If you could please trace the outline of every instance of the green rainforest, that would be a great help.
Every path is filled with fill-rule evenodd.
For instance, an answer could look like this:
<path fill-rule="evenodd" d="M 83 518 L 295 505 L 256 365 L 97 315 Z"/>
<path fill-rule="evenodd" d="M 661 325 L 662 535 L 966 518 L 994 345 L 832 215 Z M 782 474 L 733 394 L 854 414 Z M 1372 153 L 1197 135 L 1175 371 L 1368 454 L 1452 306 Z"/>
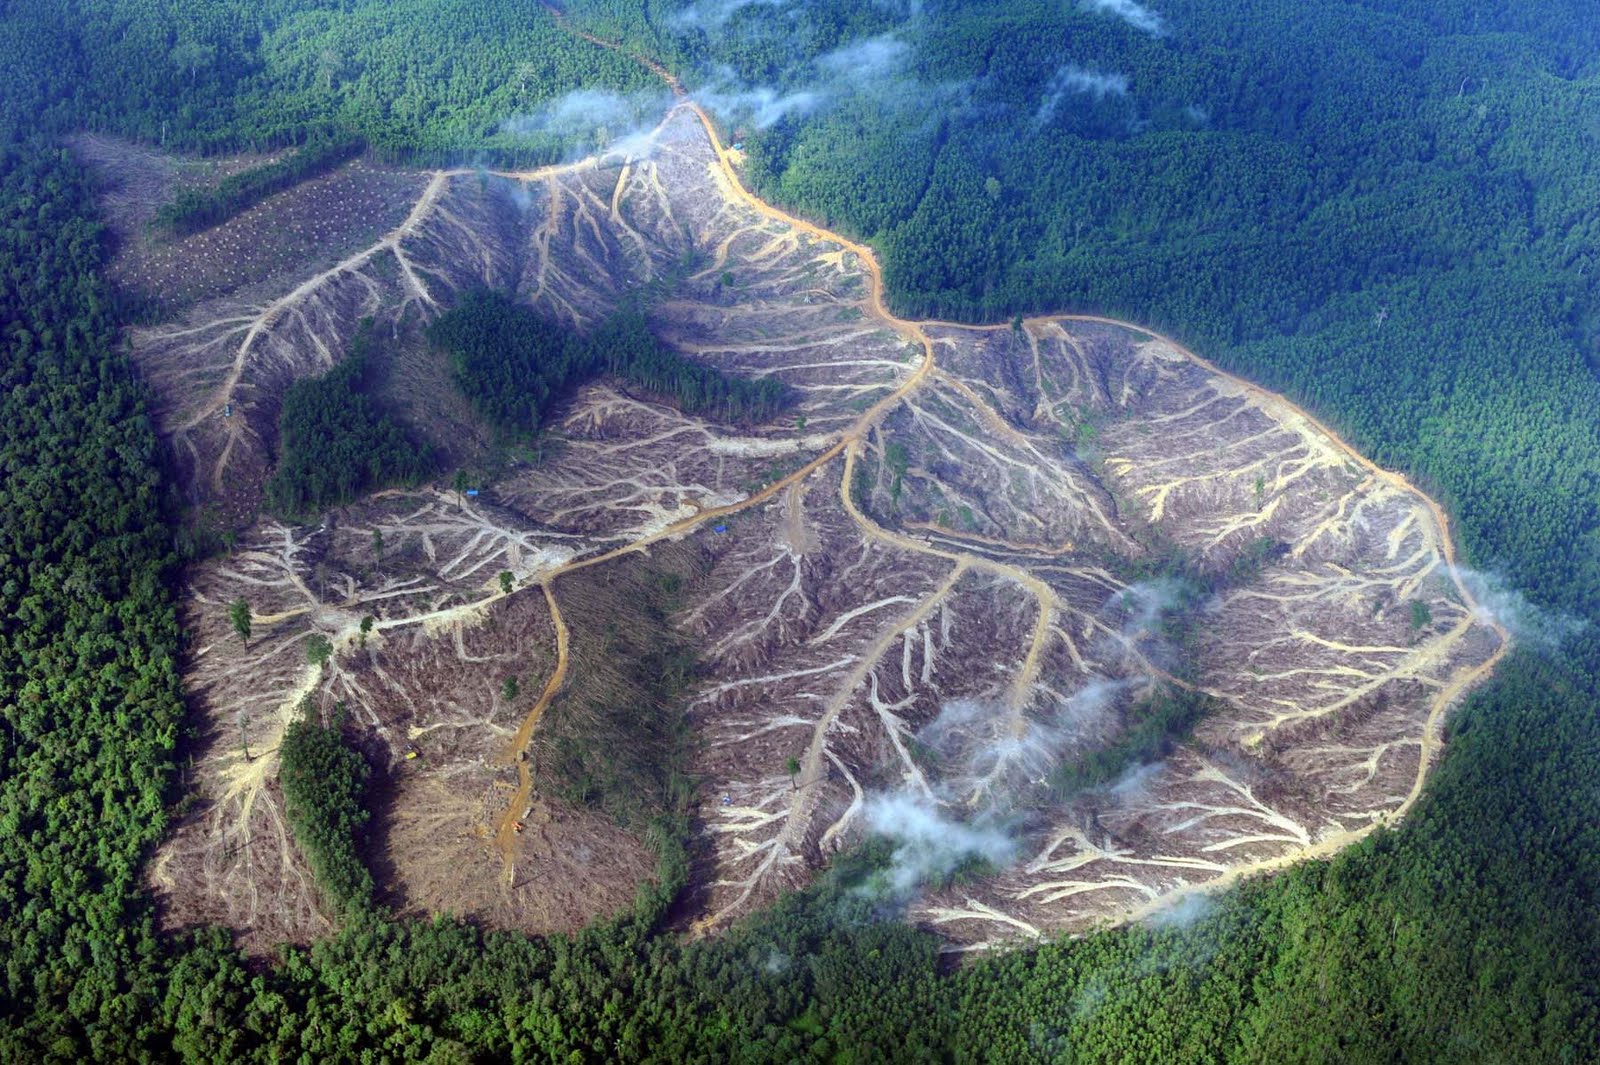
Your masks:
<path fill-rule="evenodd" d="M 563 11 L 522 0 L 0 0 L 0 956 L 0 1061 L 626 1061 L 1579 1062 L 1600 1060 L 1600 252 L 1600 22 L 1591 0 L 1091 0 L 699 0 L 572 0 Z M 334 715 L 309 710 L 283 741 L 291 829 L 340 919 L 329 937 L 249 961 L 220 929 L 159 933 L 145 865 L 183 802 L 188 743 L 175 590 L 183 566 L 200 555 L 122 332 L 138 315 L 106 276 L 110 248 L 92 179 L 66 139 L 90 131 L 196 156 L 275 151 L 279 161 L 172 204 L 160 221 L 173 232 L 198 231 L 362 151 L 389 164 L 519 164 L 564 158 L 569 141 L 507 122 L 580 88 L 656 100 L 662 83 L 635 55 L 659 62 L 705 99 L 743 149 L 754 192 L 875 248 L 896 313 L 980 323 L 1063 309 L 1142 321 L 1317 413 L 1373 461 L 1404 472 L 1446 506 L 1460 550 L 1517 616 L 1517 647 L 1449 719 L 1447 751 L 1413 813 L 1341 853 L 1234 886 L 1191 923 L 1144 923 L 951 964 L 936 939 L 860 888 L 884 856 L 868 843 L 802 890 L 714 938 L 685 936 L 675 910 L 688 875 L 684 780 L 664 771 L 633 797 L 581 735 L 560 738 L 560 786 L 616 819 L 645 825 L 660 866 L 629 909 L 572 935 L 541 938 L 390 915 L 359 852 L 369 769 Z M 782 389 L 711 372 L 657 344 L 627 311 L 590 339 L 562 335 L 494 294 L 477 293 L 432 326 L 470 405 L 509 437 L 531 436 L 563 389 L 598 372 L 726 422 L 760 421 L 784 410 Z M 299 516 L 433 473 L 438 460 L 365 391 L 366 357 L 384 342 L 365 334 L 356 357 L 286 393 L 283 460 L 266 493 L 273 512 Z M 615 646 L 639 657 L 622 705 L 593 707 L 620 747 L 637 731 L 662 751 L 684 743 L 664 717 L 693 673 L 692 649 L 630 635 Z M 676 578 L 664 570 L 654 584 L 618 596 L 660 626 Z M 1089 764 L 1062 787 L 1112 772 Z M 1199 712 L 1169 699 L 1181 724 Z"/>

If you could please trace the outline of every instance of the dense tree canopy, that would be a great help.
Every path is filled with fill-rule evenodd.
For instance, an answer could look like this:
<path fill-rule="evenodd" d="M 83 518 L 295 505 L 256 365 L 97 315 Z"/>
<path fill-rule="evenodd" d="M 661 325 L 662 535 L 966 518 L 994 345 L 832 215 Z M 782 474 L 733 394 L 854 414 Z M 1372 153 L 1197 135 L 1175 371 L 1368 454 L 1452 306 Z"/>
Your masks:
<path fill-rule="evenodd" d="M 375 884 L 359 853 L 363 830 L 370 816 L 362 802 L 370 770 L 360 754 L 342 740 L 341 731 L 345 709 L 342 703 L 334 708 L 331 721 L 326 721 L 309 697 L 300 708 L 299 717 L 286 728 L 278 748 L 279 780 L 284 793 L 285 812 L 296 841 L 333 908 L 340 912 L 370 905 Z"/>
<path fill-rule="evenodd" d="M 521 0 L 215 0 L 199 6 L 182 0 L 13 0 L 7 7 L 51 12 L 38 17 L 65 31 L 55 53 L 79 60 L 81 78 L 60 83 L 74 125 L 125 132 L 166 146 L 210 148 L 271 147 L 343 131 L 360 135 L 379 152 L 436 163 L 471 156 L 549 160 L 569 147 L 553 137 L 519 133 L 506 122 L 536 110 L 549 99 L 582 86 L 654 92 L 655 78 L 626 57 L 588 44 L 560 30 L 541 6 Z"/>
<path fill-rule="evenodd" d="M 152 1022 L 145 1007 L 154 989 L 151 962 L 158 952 L 148 905 L 139 888 L 141 863 L 166 826 L 166 784 L 182 715 L 176 658 L 178 634 L 171 596 L 172 537 L 165 523 L 158 449 L 143 387 L 132 378 L 117 346 L 109 294 L 98 277 L 100 236 L 85 175 L 57 150 L 30 144 L 11 150 L 0 164 L 0 628 L 0 1041 L 0 1057 L 26 1060 L 19 1047 L 51 1048 L 64 1057 L 98 1056 L 102 1039 L 137 1040 Z"/>
<path fill-rule="evenodd" d="M 454 379 L 480 415 L 506 433 L 525 436 L 539 432 L 550 409 L 580 383 L 606 373 L 676 403 L 688 413 L 724 422 L 761 422 L 775 415 L 787 398 L 781 382 L 770 378 L 749 380 L 728 376 L 664 347 L 652 337 L 641 314 L 634 311 L 621 311 L 588 336 L 576 334 L 495 292 L 484 290 L 470 293 L 428 327 L 429 339 L 449 352 Z"/>
<path fill-rule="evenodd" d="M 360 494 L 396 483 L 418 481 L 433 464 L 428 447 L 413 442 L 392 415 L 382 410 L 367 388 L 374 339 L 369 321 L 358 332 L 349 354 L 324 375 L 299 381 L 285 390 L 279 420 L 279 462 L 266 487 L 267 504 L 280 514 L 291 517 L 354 501 Z"/>

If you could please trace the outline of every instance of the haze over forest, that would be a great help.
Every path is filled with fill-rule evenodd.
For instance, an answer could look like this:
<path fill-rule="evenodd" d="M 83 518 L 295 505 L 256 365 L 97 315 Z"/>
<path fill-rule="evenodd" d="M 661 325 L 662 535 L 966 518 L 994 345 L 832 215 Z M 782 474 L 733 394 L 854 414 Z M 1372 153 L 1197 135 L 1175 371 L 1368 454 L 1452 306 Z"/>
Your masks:
<path fill-rule="evenodd" d="M 34 1060 L 1584 1061 L 1600 1058 L 1600 271 L 1600 26 L 1586 2 L 1207 0 L 569 0 L 0 0 L 0 457 L 0 1058 Z"/>

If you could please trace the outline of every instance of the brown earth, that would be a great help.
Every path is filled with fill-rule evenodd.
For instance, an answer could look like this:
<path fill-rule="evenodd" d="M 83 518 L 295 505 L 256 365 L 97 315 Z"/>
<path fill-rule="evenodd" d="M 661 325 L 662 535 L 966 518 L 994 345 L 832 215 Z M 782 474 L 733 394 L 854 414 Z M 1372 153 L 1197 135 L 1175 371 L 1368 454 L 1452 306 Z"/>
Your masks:
<path fill-rule="evenodd" d="M 353 242 L 294 276 L 217 290 L 132 338 L 191 494 L 242 527 L 236 552 L 192 569 L 184 615 L 195 642 L 185 678 L 208 738 L 193 772 L 199 805 L 162 849 L 151 873 L 172 924 L 220 919 L 260 941 L 317 936 L 326 926 L 277 810 L 272 750 L 301 694 L 346 702 L 370 755 L 391 775 L 375 822 L 379 869 L 406 910 L 466 913 L 499 927 L 562 929 L 619 908 L 651 865 L 638 839 L 549 798 L 532 819 L 541 714 L 598 668 L 591 635 L 556 639 L 568 598 L 673 542 L 691 543 L 706 559 L 675 623 L 700 648 L 704 671 L 689 704 L 708 868 L 698 885 L 699 929 L 712 929 L 794 887 L 883 819 L 886 795 L 946 825 L 1007 811 L 1015 857 L 993 875 L 920 898 L 912 915 L 964 948 L 1131 918 L 1189 892 L 1342 846 L 1410 809 L 1437 754 L 1443 713 L 1498 660 L 1507 636 L 1455 577 L 1444 515 L 1401 477 L 1374 468 L 1302 411 L 1134 325 L 1059 315 L 991 329 L 902 321 L 888 314 L 871 252 L 754 200 L 702 115 L 686 103 L 668 115 L 648 156 L 600 158 L 523 174 L 340 172 L 324 180 L 411 188 L 417 196 L 371 243 Z M 475 500 L 433 490 L 389 492 L 300 530 L 253 517 L 272 458 L 275 395 L 338 358 L 365 315 L 388 331 L 396 400 L 437 433 L 466 417 L 434 396 L 445 380 L 417 331 L 467 287 L 487 282 L 578 328 L 596 324 L 627 292 L 649 285 L 651 327 L 668 343 L 731 374 L 779 377 L 798 398 L 783 420 L 740 432 L 702 422 L 603 381 L 583 388 L 555 424 L 547 461 L 514 467 Z M 1055 766 L 1117 739 L 1150 695 L 1175 685 L 1199 688 L 1220 706 L 1175 753 L 1108 788 L 1057 800 L 1043 784 Z M 1215 580 L 1175 639 L 1158 611 L 1178 589 L 1149 575 L 1163 556 Z M 227 633 L 225 603 L 244 594 L 257 615 L 250 647 Z M 305 665 L 303 642 L 314 631 L 335 641 L 335 660 L 322 672 Z M 522 679 L 517 705 L 499 698 L 504 675 Z M 1411 603 L 1426 603 L 1432 621 L 1413 627 Z M 358 622 L 377 618 L 364 648 Z"/>

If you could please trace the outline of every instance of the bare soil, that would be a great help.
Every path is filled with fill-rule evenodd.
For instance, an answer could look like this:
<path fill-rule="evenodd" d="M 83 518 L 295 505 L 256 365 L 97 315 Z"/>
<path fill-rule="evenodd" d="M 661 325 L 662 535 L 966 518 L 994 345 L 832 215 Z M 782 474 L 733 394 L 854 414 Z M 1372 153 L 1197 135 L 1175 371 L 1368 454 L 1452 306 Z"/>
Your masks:
<path fill-rule="evenodd" d="M 989 329 L 895 319 L 870 252 L 754 200 L 694 107 L 671 112 L 646 157 L 612 156 L 523 174 L 342 172 L 325 179 L 414 195 L 383 232 L 285 279 L 200 296 L 165 325 L 132 332 L 191 497 L 233 515 L 243 530 L 236 553 L 193 568 L 184 601 L 195 648 L 185 678 L 210 741 L 193 774 L 200 805 L 162 849 L 151 875 L 175 924 L 219 919 L 258 939 L 314 937 L 326 926 L 276 811 L 272 751 L 289 709 L 305 691 L 342 701 L 389 778 L 374 834 L 396 898 L 411 912 L 453 911 L 505 928 L 562 929 L 621 906 L 650 865 L 639 841 L 588 815 L 547 805 L 528 815 L 540 713 L 585 674 L 589 636 L 561 638 L 564 589 L 675 541 L 692 540 L 709 560 L 675 622 L 701 649 L 705 675 L 690 697 L 704 854 L 697 928 L 710 931 L 808 880 L 830 855 L 864 837 L 873 796 L 897 791 L 956 821 L 999 803 L 1022 818 L 1019 859 L 996 874 L 921 898 L 912 916 L 966 949 L 1131 919 L 1189 893 L 1346 845 L 1410 809 L 1438 752 L 1443 714 L 1499 659 L 1507 636 L 1455 577 L 1445 515 L 1402 477 L 1373 467 L 1300 409 L 1217 369 L 1168 339 L 1125 323 L 1053 315 Z M 384 493 L 313 528 L 288 529 L 254 517 L 281 388 L 332 363 L 367 315 L 392 336 L 394 397 L 433 433 L 471 437 L 469 420 L 446 400 L 416 331 L 470 285 L 506 287 L 549 315 L 586 328 L 644 287 L 655 332 L 673 346 L 730 373 L 783 379 L 798 401 L 777 423 L 738 431 L 705 423 L 601 381 L 581 390 L 552 429 L 547 460 L 513 469 L 474 500 L 432 489 Z M 1108 789 L 1055 801 L 1042 784 L 1055 764 L 1115 741 L 1143 698 L 1169 685 L 1193 685 L 1221 704 L 1179 751 Z M 1175 551 L 1221 581 L 1174 640 L 1151 609 L 1173 589 L 1139 574 Z M 226 631 L 225 603 L 244 594 L 258 617 L 249 648 Z M 333 639 L 336 659 L 324 672 L 305 665 L 303 642 L 314 631 Z M 523 679 L 516 707 L 497 695 L 508 671 Z M 1411 603 L 1425 602 L 1433 620 L 1413 629 Z M 957 753 L 938 748 L 959 717 Z M 358 622 L 378 619 L 364 648 Z"/>

